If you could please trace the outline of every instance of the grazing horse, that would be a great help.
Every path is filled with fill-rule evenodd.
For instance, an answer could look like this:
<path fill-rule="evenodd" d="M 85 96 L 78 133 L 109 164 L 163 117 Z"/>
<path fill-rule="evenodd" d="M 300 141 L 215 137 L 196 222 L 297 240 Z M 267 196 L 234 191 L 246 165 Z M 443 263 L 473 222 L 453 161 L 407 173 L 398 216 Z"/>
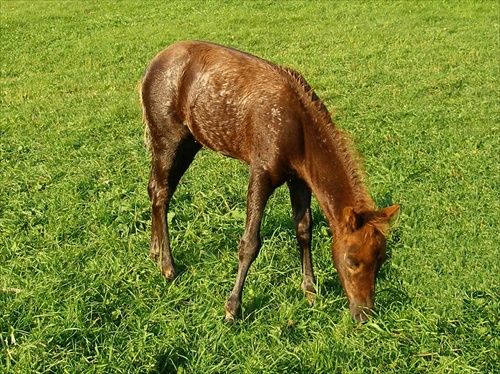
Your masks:
<path fill-rule="evenodd" d="M 229 323 L 240 315 L 243 286 L 250 266 L 257 256 L 261 247 L 260 228 L 262 216 L 267 200 L 276 188 L 286 182 L 289 189 L 293 215 L 302 263 L 302 288 L 311 302 L 316 291 L 311 252 L 312 217 L 310 204 L 312 191 L 328 221 L 334 240 L 332 248 L 333 259 L 348 300 L 351 314 L 356 321 L 365 321 L 374 306 L 375 282 L 377 273 L 386 256 L 386 244 L 385 233 L 399 209 L 398 204 L 378 210 L 362 185 L 356 164 L 345 139 L 332 122 L 329 112 L 302 76 L 294 70 L 277 65 L 247 53 L 208 42 L 191 41 L 175 43 L 158 54 L 149 65 L 141 81 L 140 92 L 147 135 L 152 156 L 152 167 L 148 190 L 152 207 L 152 233 L 150 255 L 155 261 L 161 261 L 162 274 L 171 281 L 176 275 L 169 242 L 167 214 L 172 196 L 181 178 L 202 146 L 243 161 L 249 165 L 250 171 L 247 199 L 247 215 L 244 233 L 239 244 L 237 275 L 234 287 L 225 305 L 225 318 Z"/>

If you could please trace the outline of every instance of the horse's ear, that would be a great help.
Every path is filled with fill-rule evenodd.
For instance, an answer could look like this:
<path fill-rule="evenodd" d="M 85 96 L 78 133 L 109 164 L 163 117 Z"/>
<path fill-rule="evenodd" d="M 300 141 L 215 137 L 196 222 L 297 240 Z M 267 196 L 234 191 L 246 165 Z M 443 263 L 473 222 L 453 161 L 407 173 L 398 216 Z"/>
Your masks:
<path fill-rule="evenodd" d="M 389 229 L 391 224 L 397 217 L 399 213 L 400 208 L 401 207 L 397 204 L 390 206 L 379 210 L 379 211 L 375 212 L 375 216 L 373 220 L 371 220 L 371 224 L 378 230 L 383 233 L 386 234 Z"/>
<path fill-rule="evenodd" d="M 398 216 L 399 215 L 400 207 L 398 204 L 396 204 L 379 210 L 378 215 L 379 213 L 380 217 L 384 218 L 390 223 L 394 221 Z"/>
<path fill-rule="evenodd" d="M 361 225 L 361 217 L 357 214 L 352 206 L 348 206 L 343 209 L 343 223 L 345 227 L 349 232 L 353 232 L 357 230 Z"/>

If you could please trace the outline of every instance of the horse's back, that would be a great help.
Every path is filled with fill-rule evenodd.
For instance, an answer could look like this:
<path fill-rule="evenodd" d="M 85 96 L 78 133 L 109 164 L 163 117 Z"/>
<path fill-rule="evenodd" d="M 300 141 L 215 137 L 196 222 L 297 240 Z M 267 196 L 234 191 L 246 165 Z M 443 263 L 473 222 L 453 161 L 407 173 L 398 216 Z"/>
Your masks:
<path fill-rule="evenodd" d="M 170 46 L 158 54 L 149 65 L 143 80 L 143 101 L 149 101 L 162 118 L 169 118 L 183 124 L 201 144 L 221 153 L 251 163 L 251 151 L 255 146 L 257 137 L 264 148 L 275 148 L 284 127 L 294 121 L 294 95 L 287 80 L 286 73 L 276 65 L 247 53 L 207 42 L 179 42 Z"/>

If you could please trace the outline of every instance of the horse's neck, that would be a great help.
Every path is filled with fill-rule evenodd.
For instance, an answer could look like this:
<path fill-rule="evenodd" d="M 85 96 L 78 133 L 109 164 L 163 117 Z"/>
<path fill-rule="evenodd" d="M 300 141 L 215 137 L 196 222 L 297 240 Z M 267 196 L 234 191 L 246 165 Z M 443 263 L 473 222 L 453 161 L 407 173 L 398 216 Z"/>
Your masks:
<path fill-rule="evenodd" d="M 343 209 L 348 206 L 352 206 L 357 212 L 373 210 L 374 206 L 373 202 L 363 186 L 354 160 L 347 146 L 346 142 L 338 131 L 330 124 L 326 127 L 322 127 L 308 133 L 306 140 L 306 152 L 303 168 L 300 173 L 311 189 L 326 217 L 332 230 L 336 228 L 341 220 Z"/>

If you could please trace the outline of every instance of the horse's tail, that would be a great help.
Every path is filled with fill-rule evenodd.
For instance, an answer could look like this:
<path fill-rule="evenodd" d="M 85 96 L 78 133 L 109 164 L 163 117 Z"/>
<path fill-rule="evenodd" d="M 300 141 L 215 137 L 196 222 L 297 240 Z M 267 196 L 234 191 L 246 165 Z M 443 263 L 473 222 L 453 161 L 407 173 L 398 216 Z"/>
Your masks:
<path fill-rule="evenodd" d="M 143 79 L 145 78 L 140 78 L 142 79 L 138 82 L 137 89 L 139 94 L 142 111 L 142 122 L 144 127 L 144 131 L 143 140 L 145 145 L 148 150 L 151 150 L 151 137 L 149 128 L 149 124 L 143 99 Z"/>

